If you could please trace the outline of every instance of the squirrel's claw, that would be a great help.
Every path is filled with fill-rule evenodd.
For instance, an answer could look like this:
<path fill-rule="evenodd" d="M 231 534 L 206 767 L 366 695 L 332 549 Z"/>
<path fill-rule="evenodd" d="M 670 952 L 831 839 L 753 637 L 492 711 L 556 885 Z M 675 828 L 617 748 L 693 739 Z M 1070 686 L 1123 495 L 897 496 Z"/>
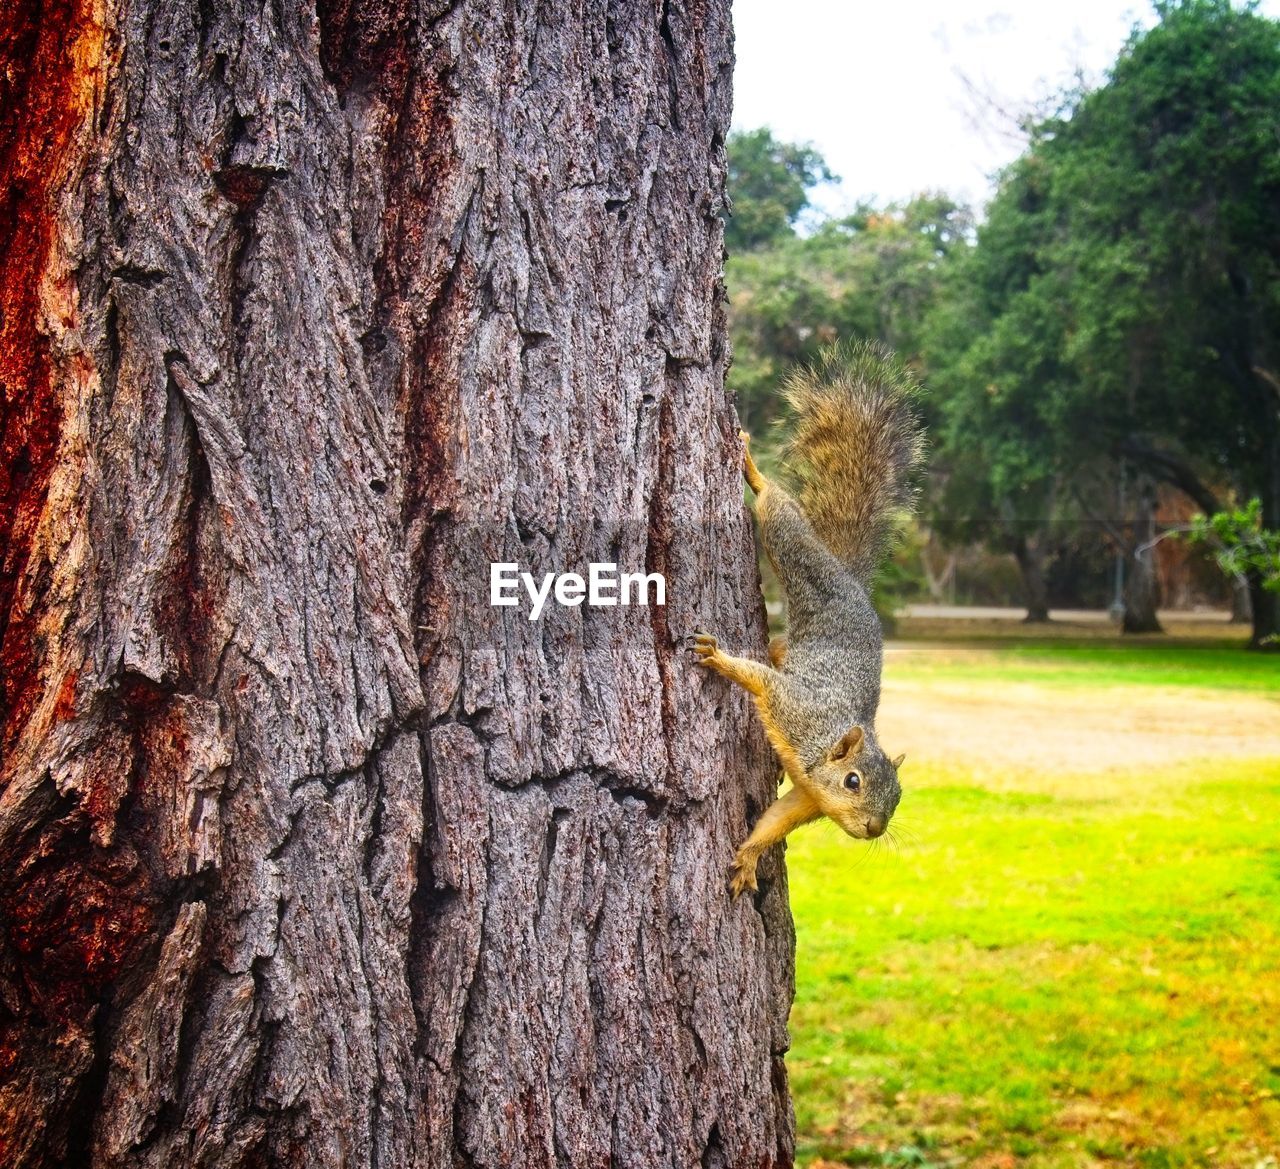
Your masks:
<path fill-rule="evenodd" d="M 714 635 L 702 631 L 698 631 L 693 634 L 692 651 L 701 663 L 718 654 L 718 642 Z"/>
<path fill-rule="evenodd" d="M 759 891 L 756 876 L 756 866 L 754 859 L 750 861 L 738 855 L 729 869 L 729 888 L 731 899 L 735 899 L 743 893 L 749 891 L 753 893 Z"/>

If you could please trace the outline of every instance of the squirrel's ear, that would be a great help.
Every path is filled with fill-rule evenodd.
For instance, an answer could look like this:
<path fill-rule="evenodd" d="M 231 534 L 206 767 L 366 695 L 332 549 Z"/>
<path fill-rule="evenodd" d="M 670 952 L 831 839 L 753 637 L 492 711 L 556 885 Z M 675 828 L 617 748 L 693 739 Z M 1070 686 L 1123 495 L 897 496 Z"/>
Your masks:
<path fill-rule="evenodd" d="M 861 726 L 855 725 L 838 741 L 828 754 L 829 761 L 838 762 L 851 756 L 859 750 L 862 744 L 864 736 Z"/>
<path fill-rule="evenodd" d="M 905 760 L 905 753 L 900 755 L 891 761 L 895 771 L 899 769 Z"/>

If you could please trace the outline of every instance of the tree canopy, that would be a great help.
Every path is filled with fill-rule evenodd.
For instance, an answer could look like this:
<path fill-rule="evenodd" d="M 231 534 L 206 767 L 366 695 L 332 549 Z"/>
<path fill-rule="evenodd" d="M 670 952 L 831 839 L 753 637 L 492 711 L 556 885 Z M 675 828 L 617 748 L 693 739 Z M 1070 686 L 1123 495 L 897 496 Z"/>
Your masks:
<path fill-rule="evenodd" d="M 732 212 L 725 225 L 725 243 L 731 254 L 773 244 L 789 236 L 802 212 L 809 206 L 809 191 L 819 183 L 836 181 L 821 155 L 810 146 L 779 142 L 768 128 L 732 133 L 726 143 L 728 162 L 728 184 L 732 199 Z"/>
<path fill-rule="evenodd" d="M 805 237 L 792 232 L 769 247 L 729 256 L 726 273 L 733 297 L 732 328 L 735 358 L 730 380 L 738 395 L 743 419 L 756 426 L 775 416 L 777 382 L 792 364 L 812 360 L 820 348 L 841 337 L 874 338 L 889 344 L 909 361 L 918 358 L 925 321 L 938 296 L 947 259 L 964 244 L 972 223 L 968 211 L 945 196 L 936 194 L 880 209 L 864 205 L 846 217 L 826 221 Z"/>
<path fill-rule="evenodd" d="M 1280 25 L 1222 0 L 1181 0 L 1157 5 L 1157 25 L 1131 37 L 1105 84 L 1071 102 L 1063 114 L 1036 127 L 1026 161 L 1044 167 L 1049 223 L 1037 261 L 1051 282 L 1063 328 L 1061 354 L 1074 407 L 1067 416 L 1085 422 L 1089 440 L 1145 473 L 1172 483 L 1203 501 L 1215 488 L 1261 500 L 1265 524 L 1280 526 L 1280 397 L 1276 375 L 1276 343 L 1280 325 L 1280 244 L 1274 227 L 1280 200 Z M 1275 601 L 1255 580 L 1256 635 L 1275 631 Z"/>

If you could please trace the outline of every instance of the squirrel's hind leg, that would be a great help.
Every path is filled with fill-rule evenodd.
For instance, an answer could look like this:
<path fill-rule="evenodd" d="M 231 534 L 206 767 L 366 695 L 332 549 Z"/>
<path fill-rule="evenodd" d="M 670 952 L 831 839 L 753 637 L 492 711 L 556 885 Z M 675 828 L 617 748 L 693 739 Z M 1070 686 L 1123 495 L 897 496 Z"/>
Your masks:
<path fill-rule="evenodd" d="M 743 468 L 744 478 L 755 494 L 760 495 L 768 486 L 768 482 L 759 470 L 752 457 L 750 447 L 751 439 L 749 434 L 745 431 L 739 431 L 739 436 L 743 443 L 744 448 L 743 459 Z"/>
<path fill-rule="evenodd" d="M 739 847 L 730 870 L 730 893 L 735 898 L 744 891 L 757 889 L 756 870 L 759 857 L 772 845 L 782 840 L 795 828 L 819 817 L 821 812 L 811 796 L 799 787 L 795 787 L 770 805 L 760 817 L 746 841 Z"/>

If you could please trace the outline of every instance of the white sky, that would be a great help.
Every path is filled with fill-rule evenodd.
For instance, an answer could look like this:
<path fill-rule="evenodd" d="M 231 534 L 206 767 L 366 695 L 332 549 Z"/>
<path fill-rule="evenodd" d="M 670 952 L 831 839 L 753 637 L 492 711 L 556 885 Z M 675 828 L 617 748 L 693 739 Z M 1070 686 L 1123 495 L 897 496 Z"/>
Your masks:
<path fill-rule="evenodd" d="M 843 181 L 841 187 L 815 193 L 815 204 L 837 214 L 864 198 L 880 202 L 902 200 L 919 191 L 941 189 L 977 207 L 989 196 L 991 176 L 1021 151 L 1011 120 L 1071 81 L 1079 70 L 1096 85 L 1137 21 L 1148 26 L 1154 18 L 1143 0 L 845 0 L 733 0 L 736 49 L 734 128 L 769 126 L 782 141 L 812 142 Z M 1263 0 L 1261 12 L 1280 17 L 1280 0 Z"/>

